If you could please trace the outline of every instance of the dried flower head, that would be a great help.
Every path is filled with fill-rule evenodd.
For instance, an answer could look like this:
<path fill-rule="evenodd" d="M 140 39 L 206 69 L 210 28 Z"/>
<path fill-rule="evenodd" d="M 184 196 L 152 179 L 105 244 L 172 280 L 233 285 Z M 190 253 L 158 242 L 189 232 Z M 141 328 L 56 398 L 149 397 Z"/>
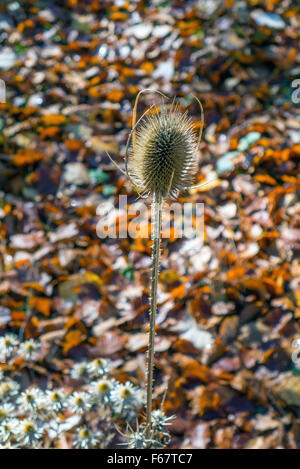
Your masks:
<path fill-rule="evenodd" d="M 76 434 L 77 432 L 77 437 L 73 444 L 76 448 L 87 449 L 96 447 L 99 443 L 99 441 L 101 437 L 102 436 L 100 432 L 92 432 L 92 430 L 86 426 L 82 426 L 77 429 Z"/>
<path fill-rule="evenodd" d="M 19 355 L 24 357 L 28 361 L 33 359 L 37 357 L 38 353 L 40 350 L 41 346 L 39 342 L 32 339 L 30 339 L 21 344 L 21 345 L 19 349 Z"/>
<path fill-rule="evenodd" d="M 185 112 L 181 112 L 177 103 L 170 105 L 163 104 L 159 111 L 155 106 L 154 111 L 150 107 L 134 126 L 127 142 L 127 172 L 131 181 L 140 192 L 147 194 L 158 194 L 165 199 L 168 195 L 176 196 L 180 190 L 187 188 L 192 182 L 196 172 L 199 137 L 195 134 L 193 120 Z"/>
<path fill-rule="evenodd" d="M 71 371 L 71 374 L 72 378 L 76 379 L 80 379 L 84 378 L 88 376 L 88 364 L 85 360 L 84 362 L 81 362 L 74 365 Z"/>
<path fill-rule="evenodd" d="M 3 337 L 0 338 L 0 353 L 1 359 L 5 360 L 6 359 L 11 357 L 14 351 L 17 347 L 19 343 L 17 337 L 13 334 L 8 333 Z"/>
<path fill-rule="evenodd" d="M 0 406 L 0 422 L 1 422 L 5 420 L 11 416 L 14 410 L 14 406 L 12 404 L 8 403 L 5 403 Z"/>
<path fill-rule="evenodd" d="M 95 382 L 97 391 L 101 394 L 108 394 L 110 391 L 111 387 L 109 381 L 105 380 L 102 380 L 100 381 L 96 383 Z"/>
<path fill-rule="evenodd" d="M 138 431 L 130 433 L 127 436 L 126 434 L 128 449 L 150 449 L 153 443 L 152 440 L 148 440 L 145 435 L 145 431 Z"/>
<path fill-rule="evenodd" d="M 95 404 L 108 404 L 110 401 L 110 394 L 112 389 L 115 384 L 115 381 L 113 380 L 102 379 L 97 381 L 93 382 L 90 389 Z"/>
<path fill-rule="evenodd" d="M 74 413 L 84 414 L 86 412 L 91 408 L 92 404 L 89 394 L 86 392 L 74 392 L 72 396 L 70 397 L 70 401 L 71 409 L 72 407 Z"/>
<path fill-rule="evenodd" d="M 107 360 L 99 358 L 95 358 L 88 366 L 88 371 L 91 377 L 101 377 L 105 376 L 108 372 L 108 364 Z"/>
<path fill-rule="evenodd" d="M 0 383 L 0 397 L 1 401 L 4 401 L 11 398 L 17 394 L 19 389 L 19 384 L 13 380 L 9 379 Z"/>
<path fill-rule="evenodd" d="M 55 390 L 51 391 L 48 390 L 46 393 L 49 407 L 55 413 L 63 412 L 66 407 L 67 407 L 68 403 L 66 396 L 63 392 L 59 390 Z"/>
<path fill-rule="evenodd" d="M 19 432 L 19 426 L 20 424 L 18 419 L 14 418 L 10 418 L 1 423 L 0 428 L 0 439 L 1 443 L 5 443 L 11 440 L 15 440 L 16 439 Z"/>
<path fill-rule="evenodd" d="M 31 445 L 35 442 L 39 441 L 42 437 L 43 433 L 43 428 L 37 424 L 37 423 L 32 420 L 25 420 L 21 422 L 20 423 L 19 432 L 22 440 L 25 445 Z"/>
<path fill-rule="evenodd" d="M 18 397 L 17 402 L 23 410 L 27 411 L 31 411 L 38 410 L 45 400 L 44 394 L 41 390 L 36 388 L 31 388 L 33 389 L 28 389 L 22 393 L 21 394 L 19 398 Z"/>

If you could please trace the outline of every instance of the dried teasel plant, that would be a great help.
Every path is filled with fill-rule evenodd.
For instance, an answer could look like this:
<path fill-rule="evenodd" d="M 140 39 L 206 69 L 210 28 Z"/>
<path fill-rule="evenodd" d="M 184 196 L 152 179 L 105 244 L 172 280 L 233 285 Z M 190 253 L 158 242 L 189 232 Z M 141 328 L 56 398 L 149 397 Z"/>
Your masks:
<path fill-rule="evenodd" d="M 148 108 L 137 121 L 137 109 L 139 98 L 143 92 L 157 93 L 165 99 L 169 99 L 159 91 L 150 89 L 144 89 L 138 93 L 133 111 L 132 128 L 126 145 L 125 172 L 112 160 L 127 177 L 135 188 L 141 197 L 152 196 L 152 231 L 151 235 L 153 242 L 152 251 L 151 285 L 149 331 L 149 339 L 147 359 L 147 389 L 146 422 L 145 428 L 146 438 L 151 439 L 152 392 L 153 382 L 155 325 L 157 309 L 157 293 L 160 253 L 162 217 L 162 207 L 165 200 L 169 197 L 176 197 L 181 190 L 200 187 L 211 181 L 191 187 L 197 169 L 198 149 L 202 134 L 204 122 L 204 115 L 202 105 L 198 98 L 194 96 L 200 107 L 201 113 L 201 121 L 199 135 L 195 133 L 193 120 L 189 117 L 187 113 L 180 110 L 179 104 L 174 101 L 170 104 L 163 103 L 159 109 L 154 105 Z"/>

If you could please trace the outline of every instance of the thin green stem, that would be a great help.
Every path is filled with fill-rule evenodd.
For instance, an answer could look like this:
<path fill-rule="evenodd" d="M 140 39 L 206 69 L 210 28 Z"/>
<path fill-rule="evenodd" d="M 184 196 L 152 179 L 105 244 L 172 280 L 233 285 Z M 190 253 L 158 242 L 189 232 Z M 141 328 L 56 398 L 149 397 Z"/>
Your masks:
<path fill-rule="evenodd" d="M 152 208 L 152 237 L 153 241 L 152 250 L 152 262 L 151 285 L 150 310 L 149 333 L 149 337 L 147 361 L 147 394 L 146 417 L 146 437 L 150 439 L 151 433 L 151 424 L 152 402 L 153 375 L 154 361 L 154 349 L 155 327 L 157 307 L 157 291 L 159 267 L 162 217 L 162 197 L 160 193 L 155 193 L 153 197 Z"/>

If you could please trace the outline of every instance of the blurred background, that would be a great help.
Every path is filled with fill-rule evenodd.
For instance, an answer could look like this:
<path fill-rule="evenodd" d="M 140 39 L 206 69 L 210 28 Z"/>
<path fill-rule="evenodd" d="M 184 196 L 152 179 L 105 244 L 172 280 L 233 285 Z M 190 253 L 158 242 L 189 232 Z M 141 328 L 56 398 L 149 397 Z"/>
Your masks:
<path fill-rule="evenodd" d="M 0 76 L 7 92 L 0 107 L 0 335 L 13 333 L 23 340 L 33 338 L 43 345 L 35 363 L 13 362 L 2 366 L 6 377 L 16 377 L 23 391 L 33 384 L 45 389 L 56 385 L 76 387 L 65 375 L 74 364 L 97 357 L 110 358 L 113 377 L 144 387 L 151 244 L 149 238 L 98 239 L 96 225 L 118 202 L 119 195 L 126 195 L 134 208 L 137 196 L 123 174 L 110 162 L 107 152 L 123 167 L 124 150 L 130 129 L 135 96 L 142 88 L 153 88 L 180 100 L 200 128 L 200 112 L 191 94 L 202 100 L 205 116 L 197 182 L 213 180 L 210 184 L 180 195 L 179 202 L 205 203 L 205 238 L 163 240 L 162 247 L 154 397 L 158 407 L 167 389 L 163 410 L 176 416 L 171 426 L 171 448 L 300 448 L 300 368 L 296 340 L 300 340 L 299 185 L 300 128 L 299 104 L 300 100 L 299 3 L 291 0 L 105 1 L 92 0 L 46 1 L 0 1 Z M 141 100 L 139 113 L 158 99 L 149 94 Z M 62 445 L 69 448 L 68 436 Z"/>

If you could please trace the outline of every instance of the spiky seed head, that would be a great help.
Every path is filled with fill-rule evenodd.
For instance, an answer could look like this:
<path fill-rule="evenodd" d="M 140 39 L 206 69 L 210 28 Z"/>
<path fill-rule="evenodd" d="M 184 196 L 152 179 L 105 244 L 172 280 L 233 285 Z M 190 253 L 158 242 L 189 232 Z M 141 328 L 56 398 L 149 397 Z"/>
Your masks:
<path fill-rule="evenodd" d="M 179 110 L 177 105 L 168 106 L 164 105 L 159 112 L 155 107 L 155 113 L 145 115 L 131 137 L 130 150 L 128 162 L 128 168 L 131 179 L 140 192 L 152 194 L 159 194 L 165 199 L 168 195 L 176 196 L 178 192 L 192 183 L 196 171 L 197 155 L 198 150 L 197 145 L 197 138 L 193 129 L 193 120 Z"/>

